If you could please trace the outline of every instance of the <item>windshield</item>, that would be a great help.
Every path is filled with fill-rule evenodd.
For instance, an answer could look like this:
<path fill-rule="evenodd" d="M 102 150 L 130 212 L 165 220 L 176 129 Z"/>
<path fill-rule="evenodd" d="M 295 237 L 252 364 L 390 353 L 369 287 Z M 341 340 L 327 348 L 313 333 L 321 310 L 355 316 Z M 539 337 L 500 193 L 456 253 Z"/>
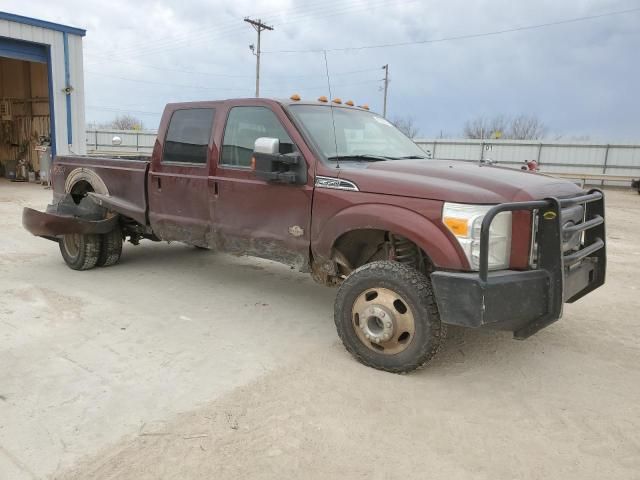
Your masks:
<path fill-rule="evenodd" d="M 335 126 L 335 141 L 332 123 L 331 112 L 331 107 L 320 105 L 293 105 L 289 108 L 293 114 L 303 125 L 324 156 L 331 160 L 342 159 L 367 160 L 374 161 L 407 158 L 426 158 L 425 152 L 383 117 L 370 112 L 348 108 L 333 107 Z"/>

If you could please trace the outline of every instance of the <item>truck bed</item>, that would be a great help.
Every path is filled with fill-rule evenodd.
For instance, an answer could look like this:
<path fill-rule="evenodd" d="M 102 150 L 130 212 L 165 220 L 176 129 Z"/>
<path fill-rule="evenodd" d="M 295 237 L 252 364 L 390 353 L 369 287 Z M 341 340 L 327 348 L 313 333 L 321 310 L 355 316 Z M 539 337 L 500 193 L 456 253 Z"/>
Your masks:
<path fill-rule="evenodd" d="M 93 191 L 104 199 L 107 207 L 112 205 L 113 209 L 143 225 L 147 224 L 146 212 L 147 208 L 146 187 L 146 180 L 151 158 L 147 156 L 92 156 L 73 155 L 71 156 L 59 156 L 54 160 L 52 177 L 54 193 L 63 195 L 69 190 L 68 186 L 77 183 L 79 179 L 86 179 L 93 187 Z"/>

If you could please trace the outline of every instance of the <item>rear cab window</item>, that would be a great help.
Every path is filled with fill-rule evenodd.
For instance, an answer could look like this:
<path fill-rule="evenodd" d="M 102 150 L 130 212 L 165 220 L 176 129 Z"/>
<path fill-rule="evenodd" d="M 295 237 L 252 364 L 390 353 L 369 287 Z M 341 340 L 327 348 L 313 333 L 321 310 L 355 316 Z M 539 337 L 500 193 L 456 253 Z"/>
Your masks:
<path fill-rule="evenodd" d="M 164 143 L 164 147 L 162 159 L 162 163 L 178 163 L 202 165 L 207 164 L 208 150 L 216 110 L 212 108 L 194 108 L 192 109 L 183 109 L 174 111 L 171 117 Z"/>

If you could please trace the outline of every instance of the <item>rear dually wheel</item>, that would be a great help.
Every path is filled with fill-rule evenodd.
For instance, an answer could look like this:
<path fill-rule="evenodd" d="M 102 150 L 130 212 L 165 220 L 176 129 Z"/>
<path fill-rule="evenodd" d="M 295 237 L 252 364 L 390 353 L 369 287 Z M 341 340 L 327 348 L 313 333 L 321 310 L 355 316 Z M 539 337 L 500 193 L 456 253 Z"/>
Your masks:
<path fill-rule="evenodd" d="M 93 234 L 68 234 L 59 239 L 59 246 L 63 259 L 70 268 L 76 270 L 87 270 L 96 266 L 99 258 L 102 242 L 101 236 Z"/>

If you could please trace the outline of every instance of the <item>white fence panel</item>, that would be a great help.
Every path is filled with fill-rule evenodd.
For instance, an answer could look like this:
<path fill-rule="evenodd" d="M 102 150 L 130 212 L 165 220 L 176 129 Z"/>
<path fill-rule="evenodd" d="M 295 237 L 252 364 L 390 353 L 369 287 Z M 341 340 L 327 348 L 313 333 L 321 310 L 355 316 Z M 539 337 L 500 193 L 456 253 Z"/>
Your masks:
<path fill-rule="evenodd" d="M 93 154 L 102 152 L 105 153 L 117 153 L 126 154 L 130 153 L 151 154 L 155 143 L 156 136 L 156 132 L 152 131 L 143 131 L 96 129 L 86 131 L 87 151 Z M 120 137 L 122 143 L 119 145 L 113 145 L 113 137 Z"/>
<path fill-rule="evenodd" d="M 483 160 L 491 160 L 501 165 L 518 168 L 526 161 L 537 160 L 541 171 L 552 173 L 602 174 L 633 176 L 640 178 L 640 144 L 622 144 L 576 143 L 536 141 L 449 139 L 420 139 L 415 142 L 435 159 L 448 160 L 462 160 L 472 162 Z M 91 153 L 151 154 L 157 137 L 156 131 L 131 131 L 100 129 L 86 130 L 87 150 Z M 113 136 L 121 137 L 122 143 L 118 146 L 112 145 Z M 619 182 L 607 182 L 613 185 L 624 185 Z"/>
<path fill-rule="evenodd" d="M 605 174 L 640 177 L 640 144 L 610 144 L 499 140 L 424 139 L 415 141 L 420 147 L 432 154 L 433 158 L 445 160 L 465 160 L 470 161 L 491 160 L 505 166 L 518 168 L 524 164 L 525 160 L 537 160 L 541 171 L 552 173 Z M 612 185 L 626 185 L 620 182 L 605 182 Z"/>

